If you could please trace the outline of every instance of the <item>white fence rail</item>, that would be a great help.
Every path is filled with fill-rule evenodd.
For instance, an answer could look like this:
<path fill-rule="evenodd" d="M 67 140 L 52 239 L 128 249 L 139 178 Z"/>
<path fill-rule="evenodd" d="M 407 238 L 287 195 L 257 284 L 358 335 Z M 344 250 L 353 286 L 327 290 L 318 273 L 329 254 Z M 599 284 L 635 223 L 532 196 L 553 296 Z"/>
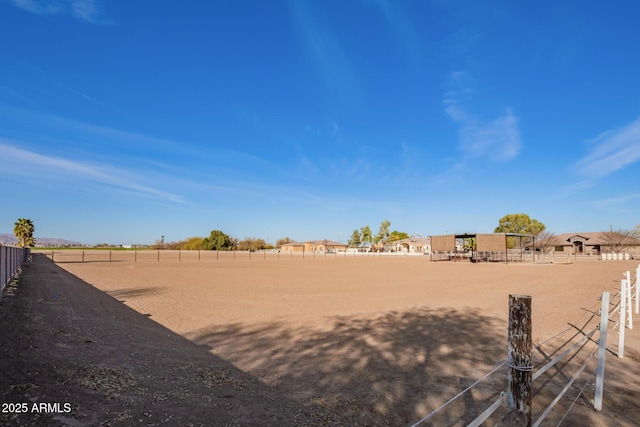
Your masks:
<path fill-rule="evenodd" d="M 2 298 L 2 293 L 7 285 L 18 271 L 20 266 L 28 259 L 31 249 L 18 247 L 0 245 L 0 298 Z"/>

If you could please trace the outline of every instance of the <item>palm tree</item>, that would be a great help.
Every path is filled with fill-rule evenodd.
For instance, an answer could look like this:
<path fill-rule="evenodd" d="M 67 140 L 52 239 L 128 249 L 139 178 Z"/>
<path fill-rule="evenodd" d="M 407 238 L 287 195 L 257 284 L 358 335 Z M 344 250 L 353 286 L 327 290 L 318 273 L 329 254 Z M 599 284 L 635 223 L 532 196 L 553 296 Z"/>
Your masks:
<path fill-rule="evenodd" d="M 29 219 L 23 218 L 19 218 L 14 227 L 14 233 L 16 237 L 20 242 L 22 247 L 31 246 L 35 243 L 35 239 L 33 238 L 34 228 L 33 222 Z"/>

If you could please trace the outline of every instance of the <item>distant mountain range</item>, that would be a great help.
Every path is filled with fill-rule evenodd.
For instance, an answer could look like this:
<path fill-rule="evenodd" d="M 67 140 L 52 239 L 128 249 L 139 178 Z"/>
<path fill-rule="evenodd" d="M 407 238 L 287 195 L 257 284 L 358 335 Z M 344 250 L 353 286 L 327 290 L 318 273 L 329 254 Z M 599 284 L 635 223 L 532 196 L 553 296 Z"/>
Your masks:
<path fill-rule="evenodd" d="M 37 237 L 36 235 L 36 244 L 38 245 L 54 247 L 75 246 L 87 246 L 82 243 L 59 238 L 53 238 Z M 18 241 L 14 234 L 0 234 L 0 244 L 9 245 L 16 245 Z"/>

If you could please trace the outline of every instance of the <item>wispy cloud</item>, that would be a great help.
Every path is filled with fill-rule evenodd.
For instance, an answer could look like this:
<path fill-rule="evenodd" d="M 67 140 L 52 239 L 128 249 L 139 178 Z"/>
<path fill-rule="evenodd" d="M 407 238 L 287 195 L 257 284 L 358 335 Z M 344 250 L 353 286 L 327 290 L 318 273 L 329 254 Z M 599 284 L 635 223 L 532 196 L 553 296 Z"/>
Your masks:
<path fill-rule="evenodd" d="M 435 176 L 432 180 L 432 184 L 440 185 L 454 181 L 460 178 L 464 174 L 466 173 L 468 169 L 466 163 L 458 161 L 451 165 L 446 171 Z"/>
<path fill-rule="evenodd" d="M 95 0 L 12 0 L 13 4 L 17 7 L 30 12 L 41 15 L 69 15 L 79 20 L 91 23 L 105 23 L 99 1 Z"/>
<path fill-rule="evenodd" d="M 39 174 L 44 174 L 51 178 L 74 178 L 137 194 L 165 200 L 176 203 L 185 203 L 184 199 L 178 195 L 163 191 L 153 187 L 138 183 L 145 180 L 127 170 L 107 165 L 68 159 L 61 157 L 51 156 L 16 147 L 16 142 L 0 139 L 0 155 L 4 171 L 16 173 L 38 170 Z"/>
<path fill-rule="evenodd" d="M 421 50 L 421 41 L 420 33 L 408 15 L 404 11 L 400 3 L 386 0 L 380 0 L 375 2 L 376 6 L 380 9 L 384 16 L 387 23 L 401 41 L 401 45 L 410 52 L 413 57 L 419 57 Z"/>
<path fill-rule="evenodd" d="M 522 143 L 517 118 L 510 108 L 506 108 L 503 114 L 494 119 L 488 120 L 481 119 L 478 115 L 469 112 L 466 106 L 466 100 L 473 91 L 466 85 L 467 76 L 461 72 L 455 72 L 450 75 L 450 82 L 452 89 L 446 93 L 443 102 L 445 106 L 445 112 L 459 125 L 460 143 L 460 148 L 467 158 L 484 158 L 495 163 L 507 162 L 517 157 L 522 147 Z"/>
<path fill-rule="evenodd" d="M 250 152 L 245 152 L 228 148 L 221 144 L 199 145 L 188 141 L 165 139 L 142 133 L 128 131 L 106 126 L 102 126 L 26 109 L 7 107 L 0 104 L 0 129 L 3 122 L 10 123 L 16 127 L 25 129 L 19 138 L 28 143 L 30 147 L 43 147 L 43 149 L 31 148 L 38 152 L 52 152 L 50 148 L 55 147 L 57 153 L 64 152 L 68 158 L 100 158 L 103 163 L 125 165 L 130 170 L 146 170 L 174 177 L 178 176 L 205 179 L 217 179 L 226 176 L 252 176 L 259 171 L 267 173 L 269 177 L 279 176 L 282 172 L 280 165 Z M 0 131 L 0 140 L 10 141 L 14 135 Z M 23 147 L 23 144 L 17 143 L 13 146 Z M 187 163 L 186 168 L 179 165 Z"/>
<path fill-rule="evenodd" d="M 622 169 L 640 160 L 640 117 L 628 125 L 619 129 L 602 133 L 587 143 L 592 147 L 589 153 L 573 165 L 574 171 L 580 175 L 587 176 L 591 179 L 595 179 L 600 178 Z"/>
<path fill-rule="evenodd" d="M 585 203 L 585 205 L 592 206 L 598 208 L 602 208 L 621 205 L 625 204 L 630 201 L 637 199 L 640 199 L 640 194 L 632 194 L 624 196 L 593 201 Z"/>
<path fill-rule="evenodd" d="M 290 2 L 293 18 L 298 29 L 303 46 L 309 51 L 310 55 L 317 66 L 320 74 L 330 87 L 341 93 L 348 94 L 353 94 L 353 89 L 356 85 L 356 80 L 353 75 L 353 71 L 347 54 L 339 41 L 330 30 L 322 25 L 322 21 L 317 14 L 311 8 L 310 3 L 297 1 Z"/>
<path fill-rule="evenodd" d="M 81 108 L 92 108 L 98 106 L 111 112 L 115 112 L 122 116 L 133 118 L 132 114 L 114 106 L 106 103 L 72 86 L 74 84 L 64 83 L 65 78 L 25 61 L 0 52 L 0 63 L 4 65 L 2 82 L 0 84 L 0 108 L 5 109 L 14 107 L 17 111 L 20 107 L 25 108 L 42 109 L 44 105 L 49 105 L 53 103 L 62 103 L 76 105 L 81 104 Z"/>

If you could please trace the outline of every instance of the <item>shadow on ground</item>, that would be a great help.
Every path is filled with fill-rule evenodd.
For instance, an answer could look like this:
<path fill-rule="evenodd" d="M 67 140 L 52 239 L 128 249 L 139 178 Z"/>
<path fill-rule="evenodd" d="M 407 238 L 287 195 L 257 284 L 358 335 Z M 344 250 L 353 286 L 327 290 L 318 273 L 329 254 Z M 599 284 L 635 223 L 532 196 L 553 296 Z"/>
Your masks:
<path fill-rule="evenodd" d="M 498 333 L 504 326 L 476 311 L 432 310 L 422 308 L 407 312 L 391 312 L 378 317 L 339 317 L 328 327 L 318 330 L 284 324 L 272 324 L 261 326 L 246 326 L 239 324 L 198 331 L 190 336 L 193 341 L 211 348 L 214 353 L 220 355 L 293 399 L 320 405 L 330 413 L 343 413 L 357 425 L 409 425 L 419 420 L 491 370 L 506 357 L 506 338 Z M 503 369 L 494 375 L 423 425 L 465 425 L 488 407 L 505 386 L 506 380 Z"/>
<path fill-rule="evenodd" d="M 405 312 L 331 318 L 317 328 L 285 322 L 257 325 L 217 325 L 192 333 L 187 340 L 60 268 L 43 256 L 35 256 L 32 263 L 26 265 L 19 281 L 0 302 L 0 349 L 0 402 L 28 402 L 28 413 L 0 413 L 0 424 L 12 426 L 120 426 L 139 425 L 224 426 L 411 425 L 467 387 L 506 357 L 506 325 L 475 310 L 462 311 L 419 308 Z M 605 407 L 617 412 L 607 415 L 617 425 L 635 425 L 639 411 L 626 379 L 638 377 L 640 354 L 629 349 L 625 365 L 607 364 L 609 380 L 605 387 Z M 463 426 L 487 408 L 506 385 L 503 369 L 421 425 L 428 426 Z M 572 419 L 582 421 L 602 416 L 582 405 Z M 33 410 L 33 403 L 60 404 L 45 411 Z M 137 295 L 115 295 L 120 298 Z"/>
<path fill-rule="evenodd" d="M 568 324 L 567 333 L 561 334 L 560 338 L 543 345 L 534 346 L 534 373 L 550 362 L 557 360 L 556 364 L 533 382 L 534 410 L 534 422 L 548 407 L 553 406 L 544 420 L 548 425 L 561 425 L 636 426 L 640 415 L 640 405 L 637 398 L 640 388 L 635 378 L 640 377 L 640 354 L 636 349 L 640 341 L 637 336 L 632 337 L 632 348 L 628 348 L 624 359 L 619 359 L 616 352 L 611 349 L 617 346 L 618 336 L 611 322 L 608 333 L 603 395 L 602 411 L 594 411 L 594 405 L 600 318 L 596 312 L 578 324 Z M 561 392 L 565 394 L 556 404 L 552 403 Z"/>
<path fill-rule="evenodd" d="M 23 274 L 0 301 L 0 323 L 3 329 L 0 339 L 0 402 L 6 403 L 5 412 L 0 414 L 0 426 L 129 426 L 134 424 L 147 426 L 176 425 L 184 426 L 315 425 L 323 415 L 319 406 L 307 406 L 281 395 L 254 377 L 237 369 L 229 363 L 211 354 L 208 349 L 185 339 L 58 267 L 43 256 L 35 255 L 32 263 L 23 265 Z"/>

